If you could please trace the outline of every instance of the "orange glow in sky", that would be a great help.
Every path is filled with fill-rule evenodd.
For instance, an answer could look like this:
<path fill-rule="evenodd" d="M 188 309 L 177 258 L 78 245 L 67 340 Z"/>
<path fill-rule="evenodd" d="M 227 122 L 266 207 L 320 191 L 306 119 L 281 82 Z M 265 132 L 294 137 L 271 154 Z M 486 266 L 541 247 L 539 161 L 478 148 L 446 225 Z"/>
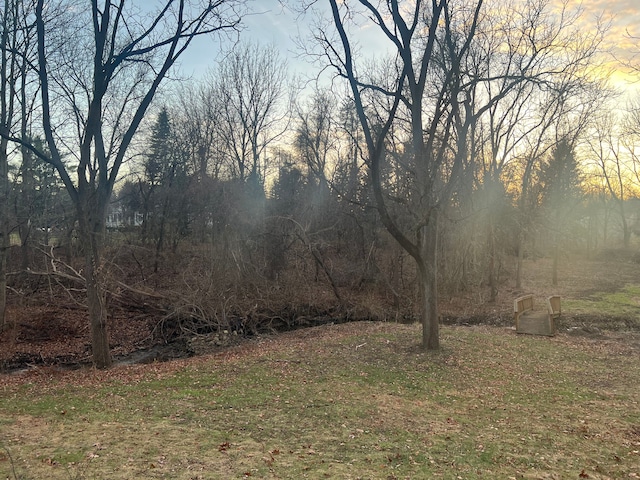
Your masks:
<path fill-rule="evenodd" d="M 567 0 L 568 9 L 582 8 L 584 12 L 579 21 L 586 29 L 595 29 L 599 19 L 603 23 L 610 25 L 606 34 L 604 48 L 609 51 L 609 58 L 605 59 L 606 65 L 614 70 L 611 81 L 616 88 L 637 88 L 636 84 L 640 79 L 640 0 Z M 626 63 L 635 65 L 638 71 L 634 73 L 631 69 L 624 66 Z M 560 5 L 560 0 L 554 0 Z"/>

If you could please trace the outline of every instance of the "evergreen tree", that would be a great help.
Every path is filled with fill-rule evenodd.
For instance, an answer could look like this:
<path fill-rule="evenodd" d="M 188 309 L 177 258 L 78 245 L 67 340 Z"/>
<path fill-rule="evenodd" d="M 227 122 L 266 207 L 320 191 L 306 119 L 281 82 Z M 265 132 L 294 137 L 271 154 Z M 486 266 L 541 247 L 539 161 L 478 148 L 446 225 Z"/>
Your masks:
<path fill-rule="evenodd" d="M 149 146 L 149 153 L 145 161 L 145 176 L 150 185 L 155 186 L 164 182 L 170 171 L 172 162 L 171 127 L 167 108 L 163 107 L 159 114 L 152 128 Z"/>
<path fill-rule="evenodd" d="M 552 243 L 553 261 L 552 281 L 553 285 L 558 285 L 558 263 L 561 244 L 569 235 L 572 229 L 576 225 L 578 218 L 576 210 L 581 198 L 581 176 L 577 160 L 574 153 L 573 146 L 565 140 L 561 140 L 554 150 L 548 162 L 544 164 L 540 173 L 540 177 L 542 192 L 542 202 L 545 209 Z"/>
<path fill-rule="evenodd" d="M 158 271 L 160 254 L 168 243 L 175 249 L 179 238 L 187 234 L 188 222 L 188 215 L 186 211 L 188 204 L 188 197 L 185 193 L 188 187 L 188 180 L 186 168 L 187 162 L 177 147 L 172 131 L 170 118 L 167 109 L 163 108 L 158 115 L 152 129 L 149 141 L 149 152 L 144 163 L 145 182 L 141 184 L 144 210 L 143 237 L 145 241 L 152 240 L 155 245 L 155 254 L 154 271 Z"/>
<path fill-rule="evenodd" d="M 565 140 L 561 140 L 554 150 L 548 163 L 544 164 L 541 173 L 540 177 L 543 189 L 543 202 L 549 208 L 556 211 L 565 210 L 562 207 L 568 203 L 573 203 L 576 199 L 580 197 L 581 188 L 581 176 L 578 164 L 572 146 Z"/>

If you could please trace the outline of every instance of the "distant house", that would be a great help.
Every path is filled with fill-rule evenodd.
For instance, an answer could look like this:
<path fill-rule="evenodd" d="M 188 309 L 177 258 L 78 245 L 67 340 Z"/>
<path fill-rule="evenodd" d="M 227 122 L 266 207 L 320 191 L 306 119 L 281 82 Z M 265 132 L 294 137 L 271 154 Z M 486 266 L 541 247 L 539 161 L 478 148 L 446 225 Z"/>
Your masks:
<path fill-rule="evenodd" d="M 107 215 L 106 224 L 107 229 L 119 229 L 129 227 L 139 227 L 143 224 L 144 216 L 138 212 L 125 212 L 121 206 L 114 206 Z"/>

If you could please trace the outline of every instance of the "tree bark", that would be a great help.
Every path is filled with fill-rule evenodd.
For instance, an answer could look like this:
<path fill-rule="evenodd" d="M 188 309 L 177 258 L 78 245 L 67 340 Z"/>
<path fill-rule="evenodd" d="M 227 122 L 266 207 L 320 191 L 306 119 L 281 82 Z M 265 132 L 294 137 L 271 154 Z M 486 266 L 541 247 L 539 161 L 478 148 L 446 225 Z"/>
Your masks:
<path fill-rule="evenodd" d="M 28 141 L 29 118 L 30 114 L 27 98 L 27 62 L 23 61 L 20 66 L 20 91 L 21 117 L 20 136 L 24 143 L 21 145 L 22 167 L 22 182 L 21 199 L 23 204 L 20 206 L 19 221 L 19 230 L 21 242 L 21 267 L 24 273 L 30 267 L 31 247 L 32 242 L 31 237 L 32 226 L 31 221 L 34 187 L 33 157 L 32 154 L 25 145 Z M 45 223 L 45 230 L 47 237 L 49 225 Z"/>
<path fill-rule="evenodd" d="M 7 142 L 4 138 L 0 138 L 0 332 L 4 331 L 7 327 L 6 311 L 7 297 L 7 279 L 8 255 L 10 246 L 9 217 L 9 188 L 8 169 Z"/>
<path fill-rule="evenodd" d="M 4 220 L 0 220 L 0 279 L 0 332 L 4 331 L 7 326 L 6 310 L 7 298 L 6 292 L 7 290 L 7 264 L 9 244 L 7 227 L 5 227 L 6 223 Z M 4 209 L 6 207 L 2 206 L 0 208 Z"/>
<path fill-rule="evenodd" d="M 165 192 L 165 198 L 164 198 L 160 221 L 158 228 L 157 237 L 154 260 L 154 273 L 158 273 L 160 255 L 162 251 L 164 243 L 164 239 L 166 226 L 166 219 L 168 214 L 169 206 L 169 200 L 168 193 Z M 170 184 L 168 188 L 171 188 Z"/>
<path fill-rule="evenodd" d="M 494 220 L 495 220 L 493 213 L 490 211 L 488 221 L 488 254 L 489 258 L 488 273 L 488 280 L 490 291 L 489 303 L 495 303 L 497 298 L 498 292 L 496 266 L 497 249 L 496 244 Z"/>
<path fill-rule="evenodd" d="M 437 279 L 438 269 L 437 241 L 438 237 L 438 216 L 436 211 L 431 213 L 428 223 L 423 229 L 422 243 L 423 259 L 423 266 L 419 268 L 422 293 L 422 348 L 428 350 L 436 350 L 440 349 L 439 328 L 438 295 L 438 283 Z"/>
<path fill-rule="evenodd" d="M 517 233 L 517 256 L 516 277 L 515 288 L 519 290 L 522 288 L 522 274 L 524 251 L 524 234 L 521 228 Z"/>
<path fill-rule="evenodd" d="M 553 253 L 552 276 L 552 285 L 557 287 L 558 283 L 558 273 L 559 251 L 559 234 L 555 232 L 554 237 Z"/>
<path fill-rule="evenodd" d="M 627 221 L 624 215 L 624 210 L 622 213 L 623 239 L 623 243 L 624 247 L 628 249 L 630 245 L 631 233 L 631 229 L 630 229 Z"/>
<path fill-rule="evenodd" d="M 9 237 L 8 216 L 9 210 L 8 149 L 8 141 L 3 135 L 0 139 L 0 333 L 5 329 L 7 273 L 7 263 L 9 244 Z M 4 15 L 1 15 L 2 21 L 0 25 L 1 32 L 0 43 L 0 84 L 2 88 L 0 95 L 0 129 L 6 129 L 11 122 L 13 100 L 11 87 L 14 82 L 12 74 L 13 70 L 13 61 L 6 55 L 10 44 L 9 31 L 11 27 L 9 1 L 4 1 Z"/>
<path fill-rule="evenodd" d="M 93 366 L 99 369 L 109 368 L 112 364 L 112 359 L 109 346 L 108 325 L 108 314 L 106 302 L 106 290 L 103 283 L 103 267 L 100 253 L 103 241 L 105 229 L 105 215 L 101 212 L 105 209 L 93 205 L 89 202 L 84 201 L 77 204 L 79 232 L 84 251 L 85 265 L 85 280 L 87 291 L 87 301 L 91 338 Z"/>
<path fill-rule="evenodd" d="M 97 253 L 90 249 L 85 255 L 85 278 L 87 289 L 87 296 L 91 337 L 93 365 L 99 369 L 109 368 L 112 364 L 112 360 L 109 345 L 109 340 L 107 324 L 107 319 L 106 296 L 100 280 L 100 268 L 99 257 L 96 259 Z"/>

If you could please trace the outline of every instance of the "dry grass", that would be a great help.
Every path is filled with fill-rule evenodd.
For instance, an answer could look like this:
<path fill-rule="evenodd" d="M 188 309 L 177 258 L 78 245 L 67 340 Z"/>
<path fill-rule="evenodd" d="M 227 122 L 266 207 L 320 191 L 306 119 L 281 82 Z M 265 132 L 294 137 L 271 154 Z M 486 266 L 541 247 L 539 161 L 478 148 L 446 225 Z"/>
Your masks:
<path fill-rule="evenodd" d="M 41 369 L 21 375 L 0 377 L 0 473 L 3 478 L 37 479 L 132 478 L 218 479 L 239 478 L 382 478 L 499 478 L 588 478 L 597 479 L 640 478 L 640 350 L 625 338 L 547 337 L 518 336 L 510 329 L 494 327 L 444 327 L 442 351 L 428 354 L 417 349 L 418 327 L 383 323 L 355 323 L 308 329 L 246 343 L 219 354 L 161 364 L 121 367 L 105 372 L 90 370 L 71 372 Z"/>

